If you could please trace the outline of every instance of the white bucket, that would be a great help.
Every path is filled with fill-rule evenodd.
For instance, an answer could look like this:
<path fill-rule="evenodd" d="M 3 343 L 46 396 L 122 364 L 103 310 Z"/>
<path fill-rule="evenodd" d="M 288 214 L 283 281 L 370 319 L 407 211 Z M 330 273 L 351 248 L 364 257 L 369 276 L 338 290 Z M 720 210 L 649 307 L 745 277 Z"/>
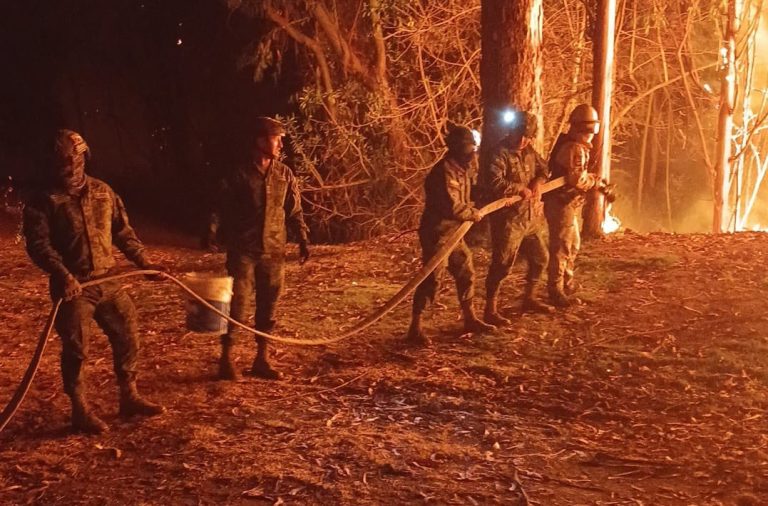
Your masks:
<path fill-rule="evenodd" d="M 218 276 L 213 274 L 192 272 L 182 278 L 183 283 L 202 298 L 222 312 L 229 315 L 233 289 L 233 278 L 228 276 Z M 189 330 L 195 332 L 227 332 L 227 321 L 189 296 L 188 295 L 185 306 L 186 312 L 186 325 Z"/>

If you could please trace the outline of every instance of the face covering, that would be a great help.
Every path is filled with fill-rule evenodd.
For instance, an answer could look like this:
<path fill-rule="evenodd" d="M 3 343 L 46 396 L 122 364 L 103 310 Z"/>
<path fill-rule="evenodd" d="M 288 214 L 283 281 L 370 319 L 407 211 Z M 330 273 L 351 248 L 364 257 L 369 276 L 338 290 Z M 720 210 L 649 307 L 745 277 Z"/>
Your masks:
<path fill-rule="evenodd" d="M 77 193 L 84 187 L 86 180 L 84 168 L 85 166 L 85 154 L 88 150 L 87 146 L 82 138 L 74 132 L 62 131 L 57 139 L 55 153 L 55 170 L 57 186 L 69 193 Z"/>

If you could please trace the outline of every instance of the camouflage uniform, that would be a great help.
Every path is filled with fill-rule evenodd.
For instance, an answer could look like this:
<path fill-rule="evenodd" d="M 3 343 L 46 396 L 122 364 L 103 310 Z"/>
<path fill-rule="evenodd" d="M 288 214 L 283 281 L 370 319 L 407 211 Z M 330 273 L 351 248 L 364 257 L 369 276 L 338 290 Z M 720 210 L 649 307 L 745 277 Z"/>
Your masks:
<path fill-rule="evenodd" d="M 55 192 L 36 194 L 25 204 L 23 226 L 28 254 L 35 264 L 50 274 L 51 298 L 62 297 L 63 281 L 70 272 L 80 281 L 107 274 L 116 263 L 112 253 L 112 244 L 116 245 L 129 260 L 142 267 L 149 265 L 144 256 L 144 248 L 131 227 L 122 201 L 106 183 L 88 176 L 84 187 L 78 195 Z M 116 281 L 84 288 L 81 296 L 62 304 L 54 326 L 62 339 L 61 365 L 65 392 L 71 396 L 81 390 L 81 371 L 83 362 L 87 357 L 90 322 L 94 318 L 108 337 L 112 346 L 115 372 L 120 382 L 135 381 L 137 356 L 139 345 L 136 310 L 130 298 Z"/>
<path fill-rule="evenodd" d="M 218 195 L 217 212 L 214 219 L 213 232 L 217 232 L 222 238 L 227 251 L 226 267 L 234 282 L 231 314 L 234 319 L 247 324 L 250 304 L 255 299 L 255 328 L 268 333 L 274 326 L 274 310 L 283 286 L 285 255 L 287 236 L 286 224 L 295 228 L 301 241 L 307 242 L 308 230 L 303 218 L 300 195 L 296 179 L 289 168 L 275 159 L 264 173 L 255 167 L 241 168 L 224 181 Z M 222 336 L 222 344 L 226 347 L 232 346 L 244 331 L 230 324 L 228 332 Z M 264 347 L 263 341 L 257 338 L 259 345 Z"/>
<path fill-rule="evenodd" d="M 508 275 L 520 248 L 528 263 L 526 294 L 532 296 L 535 285 L 538 284 L 548 260 L 547 243 L 547 231 L 541 202 L 526 200 L 489 215 L 493 250 L 491 263 L 486 281 L 487 300 L 492 300 L 496 298 L 502 282 Z M 548 178 L 549 172 L 545 162 L 530 145 L 519 151 L 513 151 L 501 145 L 491 157 L 491 161 L 481 175 L 481 181 L 490 200 L 494 201 L 506 197 L 517 195 L 537 179 L 543 182 Z"/>
<path fill-rule="evenodd" d="M 550 238 L 550 257 L 548 269 L 548 289 L 551 297 L 558 297 L 573 291 L 574 263 L 580 247 L 579 218 L 581 214 L 587 192 L 599 183 L 594 175 L 587 172 L 592 145 L 580 138 L 578 134 L 567 133 L 559 135 L 551 154 L 549 164 L 553 178 L 565 177 L 566 185 L 545 195 L 545 214 L 548 222 Z"/>
<path fill-rule="evenodd" d="M 448 157 L 441 159 L 425 179 L 425 208 L 422 215 L 418 233 L 422 249 L 422 256 L 424 263 L 429 261 L 462 222 L 470 220 L 477 211 L 470 200 L 470 192 L 472 184 L 471 174 Z M 474 272 L 471 252 L 463 239 L 448 257 L 447 269 L 456 280 L 459 302 L 471 301 L 474 296 Z M 417 288 L 414 294 L 413 307 L 414 312 L 421 313 L 429 301 L 433 301 L 439 289 L 439 282 L 446 267 L 446 262 L 442 263 Z"/>

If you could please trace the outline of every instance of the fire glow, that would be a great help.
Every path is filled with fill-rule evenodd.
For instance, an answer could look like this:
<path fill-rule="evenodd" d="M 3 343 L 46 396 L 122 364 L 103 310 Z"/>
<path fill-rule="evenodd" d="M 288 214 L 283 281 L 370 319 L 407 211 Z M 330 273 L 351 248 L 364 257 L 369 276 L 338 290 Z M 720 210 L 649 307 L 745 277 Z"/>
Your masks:
<path fill-rule="evenodd" d="M 615 216 L 610 213 L 612 207 L 613 206 L 609 204 L 606 208 L 605 217 L 602 223 L 602 230 L 604 234 L 610 234 L 616 232 L 620 229 L 621 225 L 621 221 Z"/>

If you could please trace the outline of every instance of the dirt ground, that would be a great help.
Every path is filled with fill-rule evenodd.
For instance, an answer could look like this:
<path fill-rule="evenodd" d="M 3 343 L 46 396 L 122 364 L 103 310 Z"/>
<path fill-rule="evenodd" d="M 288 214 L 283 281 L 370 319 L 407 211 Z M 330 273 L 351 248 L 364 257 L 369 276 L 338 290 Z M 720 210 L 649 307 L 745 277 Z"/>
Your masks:
<path fill-rule="evenodd" d="M 216 336 L 187 333 L 182 298 L 174 285 L 134 279 L 126 284 L 140 311 L 143 342 L 140 387 L 150 398 L 166 404 L 170 412 L 154 419 L 121 421 L 117 416 L 117 394 L 107 339 L 96 329 L 87 373 L 92 402 L 112 429 L 106 436 L 90 437 L 68 434 L 69 403 L 59 383 L 59 338 L 53 337 L 29 396 L 0 438 L 0 504 L 423 504 L 658 505 L 768 505 L 768 303 L 768 234 L 756 233 L 718 236 L 642 235 L 627 233 L 586 244 L 579 262 L 580 306 L 552 315 L 519 314 L 520 269 L 502 288 L 512 326 L 492 336 L 462 335 L 454 289 L 449 279 L 426 325 L 436 342 L 431 349 L 415 349 L 402 343 L 410 312 L 407 302 L 359 337 L 329 347 L 278 347 L 276 362 L 287 377 L 275 383 L 248 378 L 234 384 L 214 380 L 219 343 Z M 345 328 L 396 291 L 420 265 L 415 234 L 337 247 L 315 246 L 311 262 L 299 268 L 292 249 L 278 333 L 306 337 L 329 336 Z M 0 404 L 5 405 L 23 374 L 48 310 L 47 282 L 6 229 L 0 240 Z M 147 241 L 174 273 L 222 270 L 223 256 L 177 246 L 157 245 Z M 255 355 L 251 341 L 238 345 L 238 365 L 245 369 Z M 476 261 L 482 288 L 488 253 L 479 250 Z"/>

